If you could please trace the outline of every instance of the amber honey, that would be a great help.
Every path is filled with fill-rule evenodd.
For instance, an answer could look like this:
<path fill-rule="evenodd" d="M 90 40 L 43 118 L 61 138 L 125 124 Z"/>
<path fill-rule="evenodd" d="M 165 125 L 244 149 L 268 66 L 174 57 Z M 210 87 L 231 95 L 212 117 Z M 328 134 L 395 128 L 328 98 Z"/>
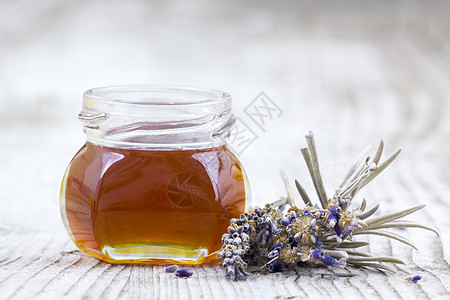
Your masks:
<path fill-rule="evenodd" d="M 201 263 L 215 259 L 215 252 L 221 248 L 221 235 L 226 232 L 230 218 L 237 217 L 245 210 L 245 177 L 241 165 L 233 154 L 224 146 L 206 149 L 182 150 L 139 150 L 112 148 L 94 145 L 88 142 L 84 145 L 71 162 L 64 177 L 61 193 L 61 203 L 63 218 L 76 245 L 83 251 L 103 260 L 115 263 L 132 262 L 169 263 L 173 262 L 195 264 Z"/>

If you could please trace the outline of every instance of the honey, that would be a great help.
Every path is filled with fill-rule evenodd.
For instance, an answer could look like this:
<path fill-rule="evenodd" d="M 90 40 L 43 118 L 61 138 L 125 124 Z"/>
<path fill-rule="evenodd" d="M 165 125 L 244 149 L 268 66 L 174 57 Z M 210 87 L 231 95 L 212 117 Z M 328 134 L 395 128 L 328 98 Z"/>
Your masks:
<path fill-rule="evenodd" d="M 62 197 L 63 217 L 74 241 L 81 250 L 100 259 L 114 263 L 140 262 L 157 263 L 179 263 L 200 264 L 215 259 L 215 252 L 221 248 L 221 235 L 225 233 L 231 218 L 238 217 L 245 210 L 245 185 L 242 167 L 234 155 L 224 146 L 205 149 L 157 151 L 111 148 L 86 143 L 76 155 L 69 166 L 63 180 Z"/>

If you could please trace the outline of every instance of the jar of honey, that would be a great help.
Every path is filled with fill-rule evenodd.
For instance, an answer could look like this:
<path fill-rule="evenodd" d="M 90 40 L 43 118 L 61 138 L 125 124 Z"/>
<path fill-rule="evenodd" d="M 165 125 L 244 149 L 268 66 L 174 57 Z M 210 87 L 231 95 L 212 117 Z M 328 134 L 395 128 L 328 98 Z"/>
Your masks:
<path fill-rule="evenodd" d="M 221 245 L 221 235 L 227 231 L 230 219 L 238 217 L 249 207 L 248 184 L 242 165 L 226 145 L 225 138 L 235 120 L 231 110 L 231 98 L 229 94 L 217 90 L 170 86 L 139 86 L 131 85 L 97 88 L 84 92 L 82 112 L 78 115 L 84 126 L 87 141 L 71 161 L 65 173 L 61 186 L 60 203 L 62 219 L 71 238 L 80 250 L 102 260 L 113 263 L 175 263 L 198 264 L 214 260 Z"/>

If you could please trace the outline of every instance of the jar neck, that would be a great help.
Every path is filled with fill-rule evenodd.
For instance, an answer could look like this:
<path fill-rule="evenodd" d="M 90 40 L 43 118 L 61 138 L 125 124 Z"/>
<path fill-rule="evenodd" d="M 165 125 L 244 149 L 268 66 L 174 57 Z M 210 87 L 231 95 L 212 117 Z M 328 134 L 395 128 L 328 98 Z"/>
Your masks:
<path fill-rule="evenodd" d="M 96 145 L 119 148 L 159 150 L 200 149 L 217 147 L 225 144 L 224 138 L 236 120 L 231 112 L 231 96 L 224 92 L 208 89 L 172 86 L 130 85 L 99 88 L 90 90 L 85 93 L 83 99 L 83 108 L 78 117 L 83 123 L 87 141 Z"/>

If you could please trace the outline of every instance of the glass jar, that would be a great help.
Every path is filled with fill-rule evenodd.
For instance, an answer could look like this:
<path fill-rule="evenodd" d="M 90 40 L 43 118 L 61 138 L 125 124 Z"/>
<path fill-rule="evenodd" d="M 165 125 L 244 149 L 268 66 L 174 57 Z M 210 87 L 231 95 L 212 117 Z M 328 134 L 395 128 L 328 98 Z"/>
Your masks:
<path fill-rule="evenodd" d="M 221 246 L 221 235 L 226 232 L 231 218 L 239 217 L 249 205 L 247 179 L 241 164 L 233 153 L 228 149 L 224 138 L 235 120 L 231 110 L 231 96 L 217 90 L 170 86 L 136 86 L 132 85 L 97 88 L 84 92 L 82 112 L 78 115 L 84 126 L 87 141 L 71 161 L 65 173 L 61 187 L 60 204 L 62 218 L 69 235 L 80 250 L 105 261 L 113 263 L 177 263 L 198 264 L 213 260 Z"/>

